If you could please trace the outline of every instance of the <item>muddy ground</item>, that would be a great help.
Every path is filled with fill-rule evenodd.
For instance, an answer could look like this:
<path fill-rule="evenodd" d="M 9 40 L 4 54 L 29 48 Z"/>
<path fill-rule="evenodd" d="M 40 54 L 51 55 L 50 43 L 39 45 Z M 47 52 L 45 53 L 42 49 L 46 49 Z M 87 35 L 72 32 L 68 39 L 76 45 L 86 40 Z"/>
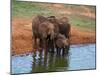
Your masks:
<path fill-rule="evenodd" d="M 11 43 L 12 41 L 11 47 L 12 55 L 17 54 L 19 54 L 31 52 L 34 50 L 32 44 L 33 43 L 32 40 L 32 23 L 31 25 L 32 19 L 26 19 L 18 18 L 14 17 L 12 20 L 12 34 L 11 32 L 12 36 L 11 34 L 12 39 Z M 70 43 L 73 44 L 82 44 L 91 43 L 95 43 L 95 32 L 93 31 L 85 31 L 75 27 L 71 26 L 71 34 Z"/>

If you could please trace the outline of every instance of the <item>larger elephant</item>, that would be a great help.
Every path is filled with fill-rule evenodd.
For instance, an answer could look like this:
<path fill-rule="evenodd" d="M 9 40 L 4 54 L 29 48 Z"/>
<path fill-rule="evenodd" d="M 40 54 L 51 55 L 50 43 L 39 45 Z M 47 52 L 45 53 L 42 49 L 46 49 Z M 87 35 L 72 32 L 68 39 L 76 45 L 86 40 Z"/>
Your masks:
<path fill-rule="evenodd" d="M 59 33 L 60 33 L 66 36 L 66 38 L 69 38 L 70 37 L 70 33 L 71 27 L 67 17 L 57 18 L 55 16 L 52 16 L 48 17 L 48 18 L 50 22 L 51 22 L 55 25 L 57 25 L 55 26 L 59 28 Z"/>
<path fill-rule="evenodd" d="M 49 16 L 48 19 L 50 22 L 54 24 L 57 29 L 58 27 L 58 29 L 57 33 L 56 31 L 57 35 L 54 40 L 54 44 L 56 45 L 56 41 L 55 40 L 59 37 L 56 37 L 60 34 L 65 36 L 66 38 L 67 40 L 68 38 L 68 48 L 67 48 L 68 50 L 70 43 L 70 39 L 69 41 L 70 37 L 70 33 L 71 27 L 70 25 L 67 17 L 57 18 L 54 16 Z M 53 43 L 52 42 L 52 44 L 53 44 Z M 51 47 L 52 47 L 52 46 L 51 45 Z M 56 46 L 55 47 L 56 49 Z"/>
<path fill-rule="evenodd" d="M 40 47 L 44 47 L 45 45 L 45 48 L 47 44 L 48 46 L 47 40 L 53 40 L 56 34 L 55 29 L 55 25 L 48 20 L 49 19 L 43 16 L 39 16 L 41 15 L 34 17 L 33 21 L 32 22 L 32 26 L 34 41 L 34 43 L 37 47 L 37 39 L 41 40 L 40 41 Z"/>

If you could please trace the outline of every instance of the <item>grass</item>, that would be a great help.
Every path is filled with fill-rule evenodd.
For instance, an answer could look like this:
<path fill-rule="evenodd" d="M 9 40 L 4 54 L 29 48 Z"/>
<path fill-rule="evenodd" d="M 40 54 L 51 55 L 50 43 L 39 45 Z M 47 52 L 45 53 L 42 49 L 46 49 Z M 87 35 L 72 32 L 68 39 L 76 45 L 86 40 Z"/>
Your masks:
<path fill-rule="evenodd" d="M 70 22 L 72 25 L 82 29 L 89 30 L 91 30 L 95 31 L 95 19 L 91 19 L 91 18 L 80 15 L 69 15 L 69 18 Z"/>
<path fill-rule="evenodd" d="M 95 19 L 91 19 L 91 18 L 80 15 L 79 13 L 85 12 L 87 10 L 84 8 L 90 9 L 88 10 L 92 12 L 90 13 L 95 13 L 95 7 L 94 6 L 90 6 L 78 5 L 64 5 L 64 8 L 69 8 L 73 11 L 76 11 L 71 13 L 73 14 L 70 15 L 66 14 L 62 14 L 58 11 L 62 11 L 62 8 L 61 10 L 57 10 L 48 8 L 47 3 L 44 3 L 40 4 L 42 3 L 28 2 L 22 2 L 14 0 L 12 0 L 12 17 L 20 17 L 24 18 L 22 17 L 27 18 L 31 18 L 35 15 L 41 15 L 48 16 L 52 15 L 59 16 L 59 15 L 62 16 L 68 16 L 69 18 L 69 20 L 71 24 L 72 25 L 85 30 L 93 30 L 94 32 L 95 28 Z"/>
<path fill-rule="evenodd" d="M 57 14 L 53 12 L 55 11 L 49 10 L 49 9 L 44 6 L 46 5 L 42 6 L 44 5 L 41 5 L 41 3 L 37 3 L 27 2 L 21 2 L 13 0 L 12 3 L 12 16 L 25 17 L 31 17 L 35 15 L 49 15 L 47 16 L 51 15 L 55 15 Z"/>

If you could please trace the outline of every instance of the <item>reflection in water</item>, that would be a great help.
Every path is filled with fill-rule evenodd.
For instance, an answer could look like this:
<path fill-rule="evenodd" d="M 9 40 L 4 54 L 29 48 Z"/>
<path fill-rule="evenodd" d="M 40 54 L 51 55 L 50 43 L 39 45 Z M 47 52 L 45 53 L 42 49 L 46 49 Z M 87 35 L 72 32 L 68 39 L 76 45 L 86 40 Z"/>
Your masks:
<path fill-rule="evenodd" d="M 12 74 L 21 73 L 30 73 L 45 72 L 61 71 L 74 70 L 90 69 L 95 69 L 95 44 L 89 44 L 85 45 L 72 45 L 70 48 L 68 56 L 67 54 L 65 55 L 59 55 L 55 52 L 56 53 L 51 53 L 43 50 L 39 51 L 41 52 L 37 51 L 33 53 L 31 53 L 28 55 L 24 54 L 23 56 L 19 55 L 12 56 L 12 61 L 11 65 L 12 69 Z"/>
<path fill-rule="evenodd" d="M 56 53 L 50 53 L 46 51 L 39 51 L 41 52 L 37 54 L 36 57 L 40 56 L 40 58 L 34 58 L 34 57 L 33 55 L 34 61 L 33 59 L 32 70 L 31 72 L 33 73 L 40 72 L 48 72 L 59 71 L 63 71 L 67 70 L 68 65 L 68 61 L 66 57 L 66 56 L 57 55 Z M 44 55 L 44 56 L 43 57 L 43 55 Z M 63 67 L 63 68 L 62 69 L 62 67 Z M 65 67 L 65 68 L 64 69 L 64 67 Z"/>

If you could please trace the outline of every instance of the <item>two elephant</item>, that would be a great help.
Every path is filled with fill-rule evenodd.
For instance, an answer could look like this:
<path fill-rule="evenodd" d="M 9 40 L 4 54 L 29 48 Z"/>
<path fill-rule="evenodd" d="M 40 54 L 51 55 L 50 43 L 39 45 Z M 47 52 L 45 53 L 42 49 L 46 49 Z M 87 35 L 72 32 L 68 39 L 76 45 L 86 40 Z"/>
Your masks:
<path fill-rule="evenodd" d="M 42 48 L 47 48 L 45 49 L 50 50 L 51 48 L 51 52 L 54 52 L 54 48 L 56 47 L 59 54 L 59 49 L 62 48 L 66 48 L 64 47 L 69 45 L 70 30 L 70 24 L 68 23 L 68 19 L 65 17 L 63 17 L 59 19 L 54 16 L 46 17 L 38 15 L 39 16 L 34 17 L 33 21 L 32 22 L 32 28 L 33 32 L 34 44 L 36 48 L 38 44 L 37 43 L 37 39 L 39 39 L 39 47 Z"/>

